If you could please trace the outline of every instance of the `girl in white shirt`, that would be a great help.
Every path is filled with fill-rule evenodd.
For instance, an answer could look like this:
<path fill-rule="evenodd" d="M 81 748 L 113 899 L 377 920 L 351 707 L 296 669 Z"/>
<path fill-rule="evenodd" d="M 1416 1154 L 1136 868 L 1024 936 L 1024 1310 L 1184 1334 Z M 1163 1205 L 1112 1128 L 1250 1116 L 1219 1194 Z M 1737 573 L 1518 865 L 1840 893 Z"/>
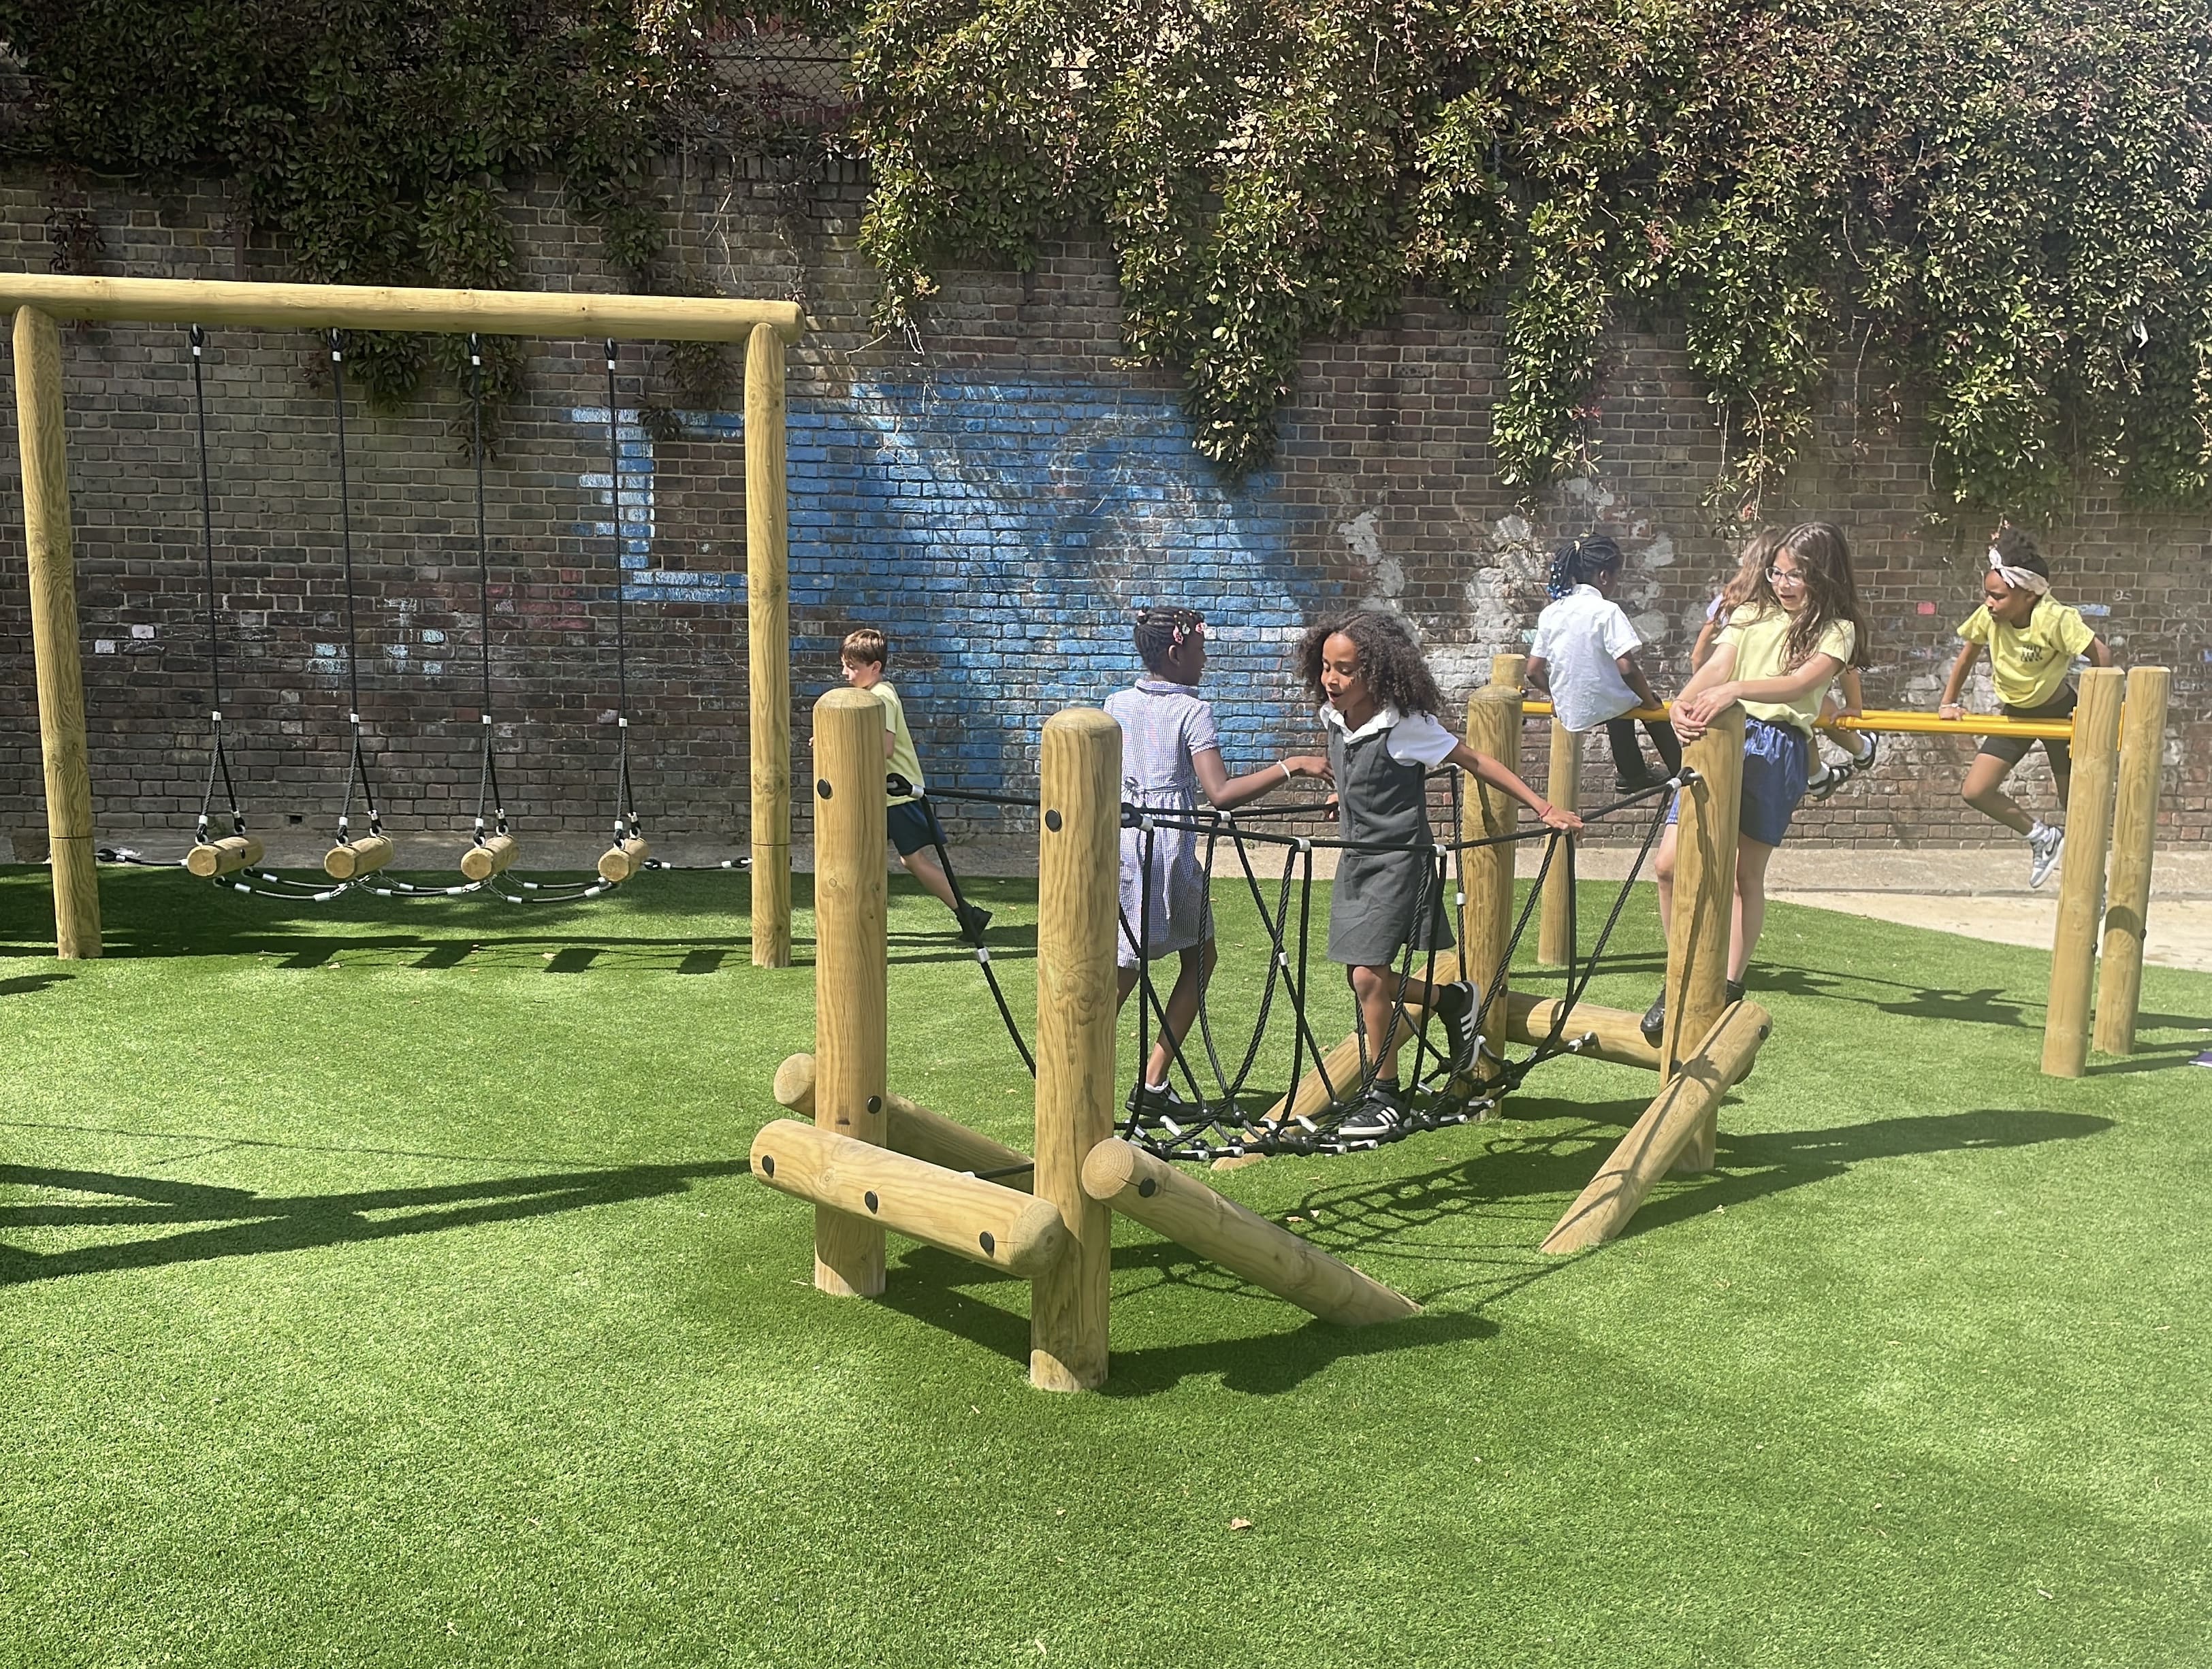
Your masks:
<path fill-rule="evenodd" d="M 1540 614 L 1527 670 L 1528 684 L 1551 700 L 1558 723 L 1577 735 L 1604 725 L 1615 764 L 1617 788 L 1626 794 L 1653 786 L 1680 771 L 1681 751 L 1671 725 L 1663 719 L 1644 721 L 1644 727 L 1667 769 L 1660 777 L 1648 773 L 1637 740 L 1635 721 L 1624 716 L 1639 707 L 1656 709 L 1659 703 L 1635 656 L 1644 643 L 1613 597 L 1626 560 L 1616 542 L 1603 534 L 1559 545 L 1552 561 L 1548 586 L 1553 600 Z"/>

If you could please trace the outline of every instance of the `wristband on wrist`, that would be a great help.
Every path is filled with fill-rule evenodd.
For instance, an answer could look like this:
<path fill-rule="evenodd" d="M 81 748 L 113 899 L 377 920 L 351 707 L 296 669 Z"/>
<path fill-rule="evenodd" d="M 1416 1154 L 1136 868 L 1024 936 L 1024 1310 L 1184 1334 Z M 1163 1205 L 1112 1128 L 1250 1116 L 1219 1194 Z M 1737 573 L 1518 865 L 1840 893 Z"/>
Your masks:
<path fill-rule="evenodd" d="M 1294 781 L 1296 774 L 1287 761 L 1279 761 L 1279 765 L 1284 774 L 1286 782 Z"/>

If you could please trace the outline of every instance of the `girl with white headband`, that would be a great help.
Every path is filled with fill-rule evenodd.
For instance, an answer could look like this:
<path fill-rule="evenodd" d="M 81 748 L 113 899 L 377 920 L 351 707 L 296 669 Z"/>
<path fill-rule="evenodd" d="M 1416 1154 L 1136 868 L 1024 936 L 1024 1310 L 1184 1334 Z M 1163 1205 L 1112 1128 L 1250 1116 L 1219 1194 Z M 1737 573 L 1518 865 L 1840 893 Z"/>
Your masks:
<path fill-rule="evenodd" d="M 1963 645 L 1948 677 L 1939 713 L 1946 719 L 1963 717 L 1960 695 L 1984 647 L 1989 652 L 1994 690 L 2003 717 L 2037 721 L 2063 720 L 2074 711 L 2077 693 L 2070 677 L 2075 658 L 2086 653 L 2095 666 L 2111 666 L 2112 653 L 2075 610 L 2052 598 L 2048 564 L 2027 533 L 2008 525 L 1992 540 L 1982 582 L 1984 604 L 1957 629 Z M 2039 889 L 2059 865 L 2063 830 L 2030 815 L 2003 789 L 2004 780 L 2035 744 L 2027 737 L 1985 737 L 1961 787 L 1966 803 L 2025 837 L 2030 847 L 2029 885 Z M 2070 745 L 2062 739 L 2043 740 L 2062 811 L 2067 803 L 2070 784 Z"/>

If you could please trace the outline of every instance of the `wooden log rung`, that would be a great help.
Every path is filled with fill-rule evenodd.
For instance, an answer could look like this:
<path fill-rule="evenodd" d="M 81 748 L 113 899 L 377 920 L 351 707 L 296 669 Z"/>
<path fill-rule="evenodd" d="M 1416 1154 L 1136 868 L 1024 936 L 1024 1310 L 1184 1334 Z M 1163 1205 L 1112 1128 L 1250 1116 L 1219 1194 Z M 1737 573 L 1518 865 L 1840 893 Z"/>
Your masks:
<path fill-rule="evenodd" d="M 1030 1278 L 1054 1266 L 1070 1252 L 1073 1241 L 1060 1213 L 1050 1202 L 795 1120 L 777 1120 L 761 1129 L 751 1147 L 753 1174 L 770 1187 L 992 1267 Z"/>
<path fill-rule="evenodd" d="M 185 865 L 188 873 L 201 878 L 211 878 L 233 873 L 262 862 L 264 849 L 259 840 L 246 835 L 232 835 L 215 841 L 197 843 L 187 854 Z"/>
<path fill-rule="evenodd" d="M 512 834 L 496 834 L 473 843 L 464 852 L 459 866 L 465 879 L 473 882 L 483 882 L 506 871 L 515 860 L 519 852 L 519 841 Z"/>
<path fill-rule="evenodd" d="M 643 837 L 628 837 L 618 841 L 598 859 L 597 871 L 602 880 L 610 883 L 618 883 L 627 881 L 643 871 L 651 851 L 649 844 Z"/>
<path fill-rule="evenodd" d="M 887 1145 L 894 1150 L 957 1173 L 971 1173 L 1018 1192 L 1030 1192 L 1034 1165 L 1029 1155 L 892 1092 L 884 1095 Z M 802 1053 L 787 1057 L 776 1071 L 772 1092 L 778 1103 L 801 1119 L 814 1117 L 817 1065 L 814 1055 Z"/>
<path fill-rule="evenodd" d="M 331 847 L 326 854 L 324 865 L 326 874 L 334 880 L 350 881 L 380 870 L 392 861 L 395 849 L 392 838 L 374 833 Z"/>

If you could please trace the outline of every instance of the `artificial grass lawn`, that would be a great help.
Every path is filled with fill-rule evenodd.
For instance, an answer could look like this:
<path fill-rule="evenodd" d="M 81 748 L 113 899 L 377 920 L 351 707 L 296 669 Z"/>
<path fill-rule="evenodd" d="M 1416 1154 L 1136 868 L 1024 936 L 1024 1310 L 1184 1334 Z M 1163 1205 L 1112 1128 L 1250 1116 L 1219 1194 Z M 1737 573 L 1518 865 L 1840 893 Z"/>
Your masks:
<path fill-rule="evenodd" d="M 9 1461 L 0 1509 L 0 1660 L 70 1664 L 2193 1664 L 2207 1659 L 2207 1172 L 2212 1132 L 2212 977 L 2148 969 L 2142 1053 L 2069 1083 L 2038 1076 L 2043 956 L 1778 906 L 1754 978 L 1777 1032 L 1723 1115 L 1717 1174 L 1668 1184 L 1614 1247 L 1562 1261 L 1533 1249 L 1654 1086 L 1636 1071 L 1572 1059 L 1544 1068 L 1506 1120 L 1346 1159 L 1270 1161 L 1220 1184 L 1422 1301 L 1422 1319 L 1362 1332 L 1328 1328 L 1123 1223 L 1107 1392 L 1059 1398 L 1026 1388 L 1026 1286 L 897 1240 L 884 1302 L 830 1301 L 811 1289 L 807 1211 L 743 1174 L 775 1062 L 811 1041 L 811 968 L 750 968 L 741 877 L 658 875 L 598 907 L 532 912 L 476 901 L 286 910 L 152 872 L 104 878 L 110 960 L 56 964 L 43 873 L 0 874 L 0 1050 L 8 1086 L 0 1180 L 0 1393 Z M 894 889 L 892 1077 L 906 1094 L 1023 1141 L 1028 1085 L 938 907 Z M 1031 892 L 983 883 L 1016 1005 L 1033 1004 Z M 1598 998 L 1641 1007 L 1656 975 L 1651 910 L 1635 905 Z M 1224 888 L 1220 1007 L 1231 1013 L 1258 936 Z"/>

